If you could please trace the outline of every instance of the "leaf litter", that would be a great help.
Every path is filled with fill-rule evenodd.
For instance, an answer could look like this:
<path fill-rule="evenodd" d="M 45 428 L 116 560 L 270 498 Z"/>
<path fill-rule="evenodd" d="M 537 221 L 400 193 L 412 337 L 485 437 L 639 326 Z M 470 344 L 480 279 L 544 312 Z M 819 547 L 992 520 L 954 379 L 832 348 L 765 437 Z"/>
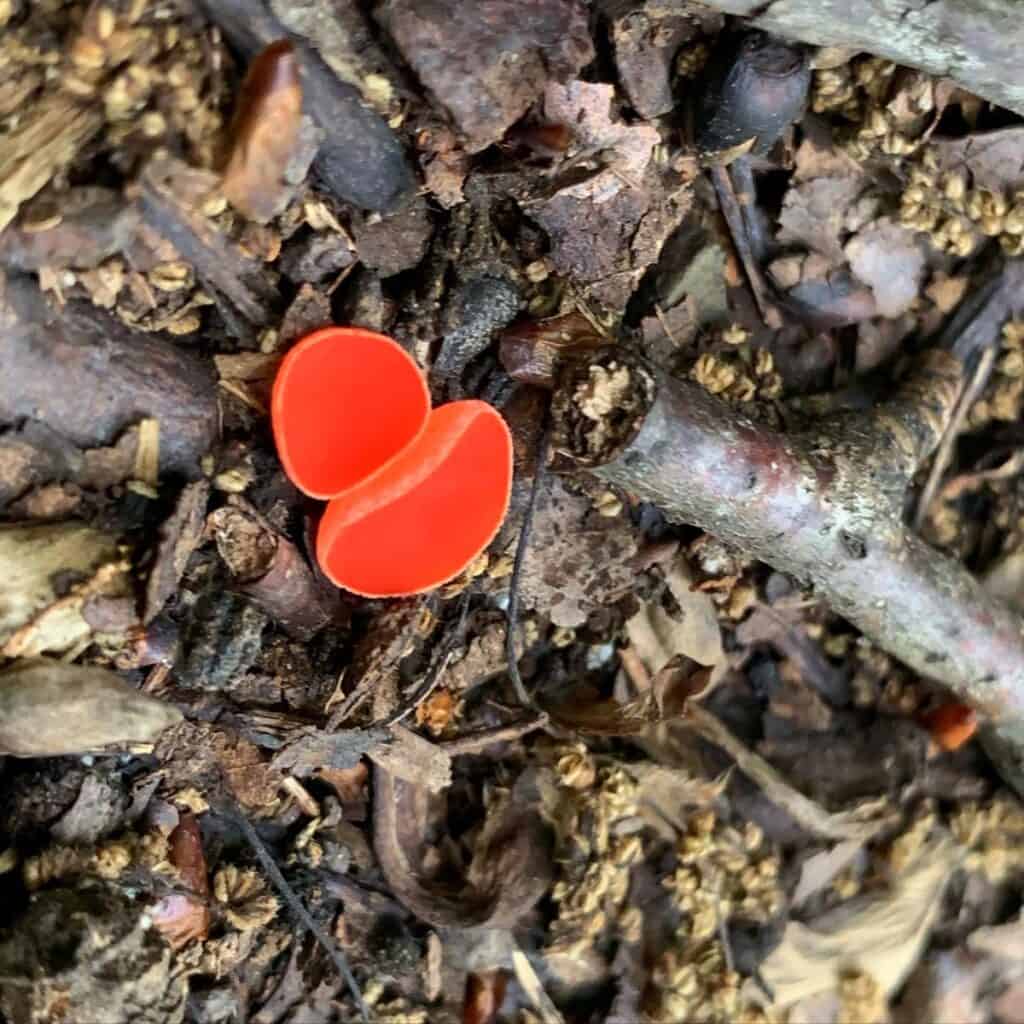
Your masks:
<path fill-rule="evenodd" d="M 151 5 L 18 5 L 3 11 L 0 190 L 0 317 L 9 336 L 0 388 L 0 710 L 4 879 L 17 894 L 0 940 L 0 1010 L 14 1022 L 50 1019 L 23 1011 L 25 962 L 34 1004 L 84 1019 L 101 1003 L 112 1021 L 355 1020 L 362 1011 L 393 1022 L 705 1020 L 816 1020 L 1020 1018 L 1021 808 L 973 741 L 950 753 L 930 748 L 927 721 L 948 695 L 876 649 L 802 586 L 576 467 L 556 450 L 542 476 L 522 573 L 511 573 L 550 396 L 573 366 L 615 354 L 704 387 L 759 421 L 801 431 L 862 413 L 985 287 L 986 274 L 1024 253 L 1024 134 L 1016 123 L 955 86 L 865 54 L 818 51 L 807 117 L 752 167 L 753 195 L 736 175 L 743 226 L 784 316 L 778 329 L 760 318 L 685 122 L 723 19 L 706 5 L 627 2 L 588 25 L 585 5 L 557 0 L 522 5 L 255 5 L 216 0 L 168 14 Z M 341 316 L 391 334 L 451 388 L 500 406 L 517 431 L 517 480 L 506 529 L 462 577 L 433 594 L 398 602 L 369 602 L 333 589 L 315 563 L 316 516 L 280 472 L 266 422 L 275 370 L 291 344 Z M 925 539 L 976 570 L 992 594 L 1022 603 L 1021 302 L 1007 299 L 971 400 L 947 430 L 919 516 Z M 519 315 L 482 330 L 462 297 L 483 270 L 512 283 Z M 53 921 L 92 921 L 70 961 L 52 959 Z M 515 613 L 518 693 L 509 678 L 503 613 Z M 475 340 L 467 359 L 441 357 L 443 336 L 461 331 Z"/>

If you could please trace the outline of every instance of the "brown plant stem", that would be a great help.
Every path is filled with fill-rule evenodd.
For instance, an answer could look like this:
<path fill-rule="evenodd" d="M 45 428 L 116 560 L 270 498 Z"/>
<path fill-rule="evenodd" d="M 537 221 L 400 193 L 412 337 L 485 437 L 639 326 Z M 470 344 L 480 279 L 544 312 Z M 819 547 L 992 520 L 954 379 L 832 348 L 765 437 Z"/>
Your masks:
<path fill-rule="evenodd" d="M 834 416 L 799 435 L 785 437 L 690 383 L 661 377 L 618 353 L 570 371 L 556 396 L 556 448 L 590 466 L 599 477 L 659 507 L 670 519 L 700 527 L 743 552 L 814 587 L 832 607 L 878 645 L 926 677 L 937 680 L 989 719 L 990 748 L 1007 778 L 1024 793 L 1024 624 L 1019 616 L 986 593 L 961 564 L 935 551 L 902 523 L 906 485 L 941 436 L 961 385 L 961 363 L 947 351 L 928 352 L 921 369 L 894 397 L 868 414 Z M 630 374 L 629 390 L 608 419 L 594 421 L 594 403 L 586 400 L 599 378 L 625 366 Z"/>

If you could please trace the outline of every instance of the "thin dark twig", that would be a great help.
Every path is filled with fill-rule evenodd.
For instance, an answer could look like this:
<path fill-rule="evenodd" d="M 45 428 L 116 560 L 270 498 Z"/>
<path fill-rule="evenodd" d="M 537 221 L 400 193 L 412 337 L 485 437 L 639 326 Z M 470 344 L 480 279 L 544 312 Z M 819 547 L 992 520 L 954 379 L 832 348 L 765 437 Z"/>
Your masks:
<path fill-rule="evenodd" d="M 458 643 L 464 635 L 470 602 L 471 589 L 467 588 L 460 597 L 460 610 L 458 623 L 445 639 L 441 651 L 429 669 L 423 683 L 409 700 L 384 721 L 384 726 L 390 726 L 398 723 L 429 697 L 439 684 Z"/>
<path fill-rule="evenodd" d="M 918 500 L 914 523 L 915 529 L 921 530 L 951 460 L 960 430 L 971 408 L 985 387 L 995 360 L 996 351 L 994 345 L 984 350 L 976 363 L 972 377 L 963 385 L 957 404 L 944 432 L 925 485 Z"/>
<path fill-rule="evenodd" d="M 314 919 L 302 901 L 290 886 L 253 825 L 229 797 L 222 800 L 221 809 L 239 828 L 255 854 L 263 869 L 290 909 L 328 955 L 347 985 L 365 1024 L 370 1022 L 369 1013 L 358 984 L 352 972 L 345 954 Z"/>
<path fill-rule="evenodd" d="M 525 707 L 533 707 L 533 702 L 525 687 L 519 670 L 515 644 L 515 639 L 518 628 L 519 598 L 519 587 L 533 523 L 537 499 L 545 472 L 551 430 L 550 421 L 544 427 L 539 438 L 534 476 L 517 545 L 509 589 L 505 644 L 508 672 L 518 699 Z"/>
<path fill-rule="evenodd" d="M 778 311 L 772 303 L 767 286 L 761 273 L 760 266 L 752 250 L 743 214 L 735 193 L 727 167 L 715 165 L 709 171 L 719 202 L 720 208 L 728 226 L 734 245 L 747 277 L 750 288 L 762 319 L 767 326 L 776 329 L 781 325 L 781 319 Z"/>
<path fill-rule="evenodd" d="M 469 733 L 440 743 L 441 748 L 451 757 L 478 752 L 496 743 L 515 740 L 544 727 L 548 721 L 548 715 L 542 712 L 528 718 L 502 726 Z"/>

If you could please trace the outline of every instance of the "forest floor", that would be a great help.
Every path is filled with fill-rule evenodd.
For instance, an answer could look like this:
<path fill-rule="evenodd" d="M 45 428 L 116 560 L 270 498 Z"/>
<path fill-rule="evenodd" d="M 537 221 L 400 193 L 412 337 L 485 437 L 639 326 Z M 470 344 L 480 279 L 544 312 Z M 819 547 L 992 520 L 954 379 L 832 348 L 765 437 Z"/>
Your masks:
<path fill-rule="evenodd" d="M 706 151 L 702 107 L 744 24 L 689 2 L 328 0 L 0 0 L 0 888 L 0 1015 L 11 1024 L 324 1024 L 365 1019 L 396 1024 L 1024 1022 L 1024 804 L 977 738 L 992 710 L 887 653 L 828 604 L 830 565 L 785 572 L 757 559 L 735 494 L 693 520 L 587 466 L 557 417 L 570 377 L 588 430 L 624 408 L 624 365 L 714 396 L 708 420 L 791 437 L 862 417 L 943 348 L 964 361 L 952 390 L 922 397 L 938 411 L 897 520 L 979 579 L 989 594 L 1024 612 L 1024 290 L 1014 284 L 1024 246 L 1024 123 L 942 79 L 835 48 L 794 50 L 809 96 L 773 146 L 746 135 Z M 512 430 L 516 463 L 510 508 L 496 539 L 460 576 L 423 595 L 370 601 L 333 586 L 316 562 L 315 535 L 324 504 L 301 494 L 282 470 L 270 425 L 271 387 L 282 357 L 301 336 L 329 324 L 360 326 L 395 338 L 426 372 L 434 402 L 476 396 L 496 405 Z M 716 486 L 718 467 L 668 434 L 665 447 Z M 959 664 L 957 629 L 934 660 Z M 843 536 L 853 559 L 875 539 Z M 389 414 L 389 381 L 379 380 L 381 420 Z M 781 530 L 778 564 L 795 564 Z M 378 558 L 407 557 L 398 538 Z M 718 537 L 692 523 L 726 522 Z"/>

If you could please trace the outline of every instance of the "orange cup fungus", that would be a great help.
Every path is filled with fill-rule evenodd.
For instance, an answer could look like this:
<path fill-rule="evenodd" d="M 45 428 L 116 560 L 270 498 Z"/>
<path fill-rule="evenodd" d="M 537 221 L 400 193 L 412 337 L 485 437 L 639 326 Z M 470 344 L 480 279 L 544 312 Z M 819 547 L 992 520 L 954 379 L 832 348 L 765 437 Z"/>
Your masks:
<path fill-rule="evenodd" d="M 432 411 L 424 377 L 411 357 L 391 339 L 364 329 L 332 327 L 314 332 L 298 343 L 284 359 L 274 384 L 271 415 L 275 440 L 285 472 L 298 488 L 312 497 L 330 500 L 317 536 L 317 558 L 325 574 L 339 586 L 367 597 L 403 596 L 427 591 L 458 575 L 494 538 L 507 510 L 512 480 L 512 441 L 506 422 L 489 404 L 473 400 L 452 402 Z"/>

